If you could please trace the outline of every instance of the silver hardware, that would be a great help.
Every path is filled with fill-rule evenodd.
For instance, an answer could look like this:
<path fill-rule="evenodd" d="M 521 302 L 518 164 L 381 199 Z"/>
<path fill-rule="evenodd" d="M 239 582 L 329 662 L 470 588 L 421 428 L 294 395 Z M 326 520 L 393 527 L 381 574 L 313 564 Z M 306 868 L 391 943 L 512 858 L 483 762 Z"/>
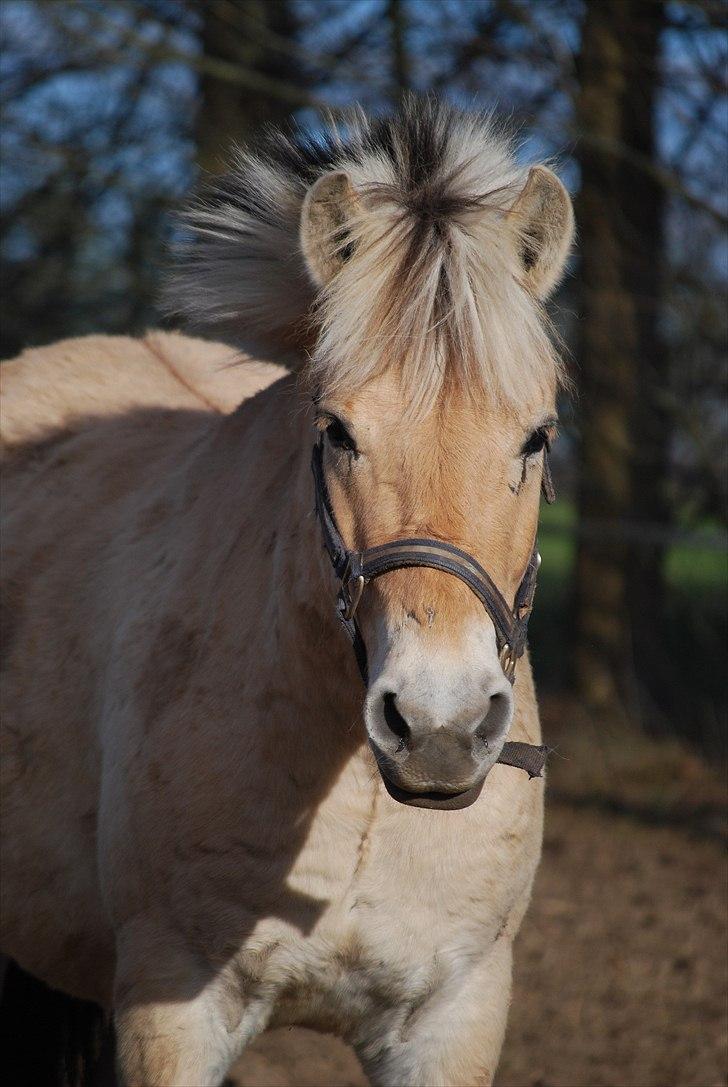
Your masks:
<path fill-rule="evenodd" d="M 342 594 L 344 605 L 342 612 L 344 619 L 348 621 L 353 619 L 359 604 L 363 591 L 365 580 L 362 574 L 355 577 L 346 579 L 342 583 Z"/>
<path fill-rule="evenodd" d="M 515 672 L 516 660 L 513 650 L 509 643 L 505 643 L 500 653 L 499 660 L 504 673 L 512 684 Z"/>

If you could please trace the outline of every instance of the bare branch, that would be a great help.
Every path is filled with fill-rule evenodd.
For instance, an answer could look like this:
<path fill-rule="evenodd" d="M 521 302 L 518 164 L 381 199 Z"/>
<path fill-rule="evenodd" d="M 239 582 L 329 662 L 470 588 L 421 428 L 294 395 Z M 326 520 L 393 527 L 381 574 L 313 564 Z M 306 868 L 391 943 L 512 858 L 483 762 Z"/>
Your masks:
<path fill-rule="evenodd" d="M 728 216 L 691 191 L 676 174 L 654 162 L 649 158 L 636 152 L 619 142 L 595 135 L 593 133 L 581 131 L 577 136 L 582 142 L 606 153 L 622 159 L 655 180 L 669 192 L 677 196 L 694 209 L 709 216 L 724 228 L 728 227 Z"/>

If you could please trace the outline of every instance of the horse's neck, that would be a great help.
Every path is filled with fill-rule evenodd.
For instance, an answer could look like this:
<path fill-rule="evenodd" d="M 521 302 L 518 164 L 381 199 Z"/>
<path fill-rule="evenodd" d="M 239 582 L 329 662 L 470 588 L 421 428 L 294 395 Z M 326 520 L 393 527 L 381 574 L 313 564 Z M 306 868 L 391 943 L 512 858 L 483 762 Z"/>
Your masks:
<path fill-rule="evenodd" d="M 209 539 L 218 534 L 211 560 L 216 591 L 231 631 L 237 621 L 260 650 L 255 670 L 269 679 L 279 702 L 289 704 L 292 712 L 272 713 L 269 728 L 288 730 L 305 728 L 329 733 L 332 744 L 347 729 L 349 746 L 352 742 L 352 720 L 357 719 L 355 731 L 362 744 L 365 740 L 361 715 L 363 689 L 352 652 L 334 612 L 335 586 L 314 511 L 314 493 L 310 461 L 313 436 L 310 420 L 294 390 L 291 379 L 283 379 L 240 408 L 234 415 L 223 421 L 208 473 L 210 499 L 200 513 L 200 529 Z M 243 619 L 237 599 L 248 613 Z M 224 598 L 232 592 L 232 604 Z"/>

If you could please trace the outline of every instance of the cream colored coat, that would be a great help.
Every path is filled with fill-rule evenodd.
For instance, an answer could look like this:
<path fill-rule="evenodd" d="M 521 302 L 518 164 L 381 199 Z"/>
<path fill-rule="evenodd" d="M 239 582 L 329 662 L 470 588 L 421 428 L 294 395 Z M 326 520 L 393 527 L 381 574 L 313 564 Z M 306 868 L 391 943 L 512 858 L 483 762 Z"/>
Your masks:
<path fill-rule="evenodd" d="M 361 681 L 332 609 L 333 582 L 314 517 L 310 472 L 311 418 L 292 377 L 274 366 L 251 362 L 229 369 L 229 349 L 171 334 L 151 334 L 142 341 L 93 336 L 27 352 L 3 367 L 6 476 L 3 578 L 6 668 L 3 686 L 3 950 L 51 985 L 115 1008 L 121 1066 L 129 1084 L 217 1084 L 246 1043 L 267 1025 L 297 1023 L 337 1032 L 352 1042 L 374 1084 L 490 1084 L 502 1042 L 510 993 L 511 948 L 528 900 L 541 846 L 542 784 L 507 766 L 494 766 L 479 800 L 464 811 L 431 811 L 399 805 L 386 793 L 361 727 Z M 531 672 L 525 659 L 518 667 L 511 739 L 540 741 Z"/>

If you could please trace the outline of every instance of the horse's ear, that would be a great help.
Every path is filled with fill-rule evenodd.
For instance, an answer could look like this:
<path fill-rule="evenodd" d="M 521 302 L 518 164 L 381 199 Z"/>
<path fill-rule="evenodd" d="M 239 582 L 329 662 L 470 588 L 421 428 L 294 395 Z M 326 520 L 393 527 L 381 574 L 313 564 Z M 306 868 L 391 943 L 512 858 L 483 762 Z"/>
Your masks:
<path fill-rule="evenodd" d="M 319 178 L 307 193 L 302 206 L 300 225 L 300 243 L 310 277 L 317 287 L 322 287 L 335 275 L 346 259 L 350 245 L 349 226 L 360 209 L 360 200 L 348 174 L 342 171 L 332 171 Z"/>
<path fill-rule="evenodd" d="M 530 170 L 526 184 L 508 213 L 508 218 L 518 232 L 518 240 L 526 285 L 538 298 L 545 299 L 561 279 L 574 234 L 574 217 L 571 199 L 564 186 L 552 171 L 542 166 L 535 166 Z"/>

